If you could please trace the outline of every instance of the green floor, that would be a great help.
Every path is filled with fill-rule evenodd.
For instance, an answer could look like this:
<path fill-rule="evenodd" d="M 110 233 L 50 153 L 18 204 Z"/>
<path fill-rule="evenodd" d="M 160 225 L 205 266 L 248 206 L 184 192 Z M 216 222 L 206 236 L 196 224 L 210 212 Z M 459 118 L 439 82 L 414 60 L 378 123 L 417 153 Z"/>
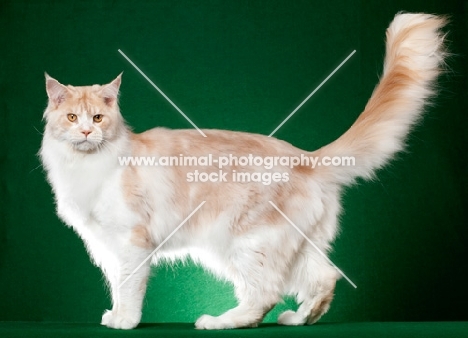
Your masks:
<path fill-rule="evenodd" d="M 198 331 L 193 328 L 193 324 L 187 323 L 141 324 L 137 329 L 129 331 L 120 331 L 108 329 L 95 324 L 63 323 L 6 322 L 0 322 L 0 337 L 108 337 L 112 336 L 139 337 L 262 337 L 309 337 L 319 338 L 324 337 L 328 338 L 341 337 L 358 337 L 362 338 L 371 337 L 396 337 L 427 338 L 434 337 L 455 338 L 468 337 L 468 322 L 420 322 L 416 323 L 406 322 L 387 322 L 343 323 L 324 323 L 311 326 L 291 327 L 285 327 L 274 324 L 262 324 L 260 328 L 218 331 Z"/>

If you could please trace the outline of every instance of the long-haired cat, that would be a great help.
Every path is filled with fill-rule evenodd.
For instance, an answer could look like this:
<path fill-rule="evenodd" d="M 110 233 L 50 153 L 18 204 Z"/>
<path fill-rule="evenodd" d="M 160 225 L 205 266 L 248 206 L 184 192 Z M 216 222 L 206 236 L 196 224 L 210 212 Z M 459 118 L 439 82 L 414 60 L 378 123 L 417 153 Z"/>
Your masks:
<path fill-rule="evenodd" d="M 207 137 L 202 136 L 195 130 L 172 130 L 157 128 L 136 135 L 127 127 L 119 110 L 117 99 L 121 80 L 120 76 L 109 84 L 80 87 L 65 86 L 46 74 L 46 88 L 49 100 L 44 114 L 46 125 L 40 154 L 56 199 L 58 216 L 82 238 L 93 261 L 102 268 L 112 293 L 112 309 L 103 313 L 102 324 L 112 328 L 131 329 L 139 323 L 151 263 L 148 259 L 132 276 L 133 271 L 199 206 L 206 201 L 160 249 L 152 259 L 152 264 L 163 258 L 175 259 L 188 256 L 217 275 L 233 283 L 238 303 L 236 307 L 217 317 L 202 315 L 194 325 L 199 329 L 221 329 L 256 326 L 270 309 L 285 295 L 294 295 L 299 305 L 297 312 L 287 311 L 280 315 L 278 322 L 285 325 L 313 324 L 329 309 L 339 273 L 317 250 L 328 252 L 337 232 L 337 218 L 340 212 L 340 195 L 344 186 L 352 184 L 358 177 L 369 178 L 403 148 L 406 135 L 422 114 L 426 101 L 435 94 L 434 83 L 444 64 L 443 32 L 444 18 L 425 14 L 398 14 L 387 30 L 386 55 L 382 77 L 363 112 L 349 130 L 332 143 L 312 152 L 303 151 L 283 141 L 261 135 L 221 130 L 203 130 Z M 299 165 L 293 167 L 277 163 L 270 169 L 250 163 L 233 162 L 222 169 L 229 174 L 225 180 L 198 182 L 188 179 L 193 172 L 219 173 L 219 166 L 214 163 L 198 166 L 124 165 L 118 160 L 129 156 L 159 159 L 182 156 L 201 157 L 210 155 L 214 158 L 252 156 L 263 158 L 312 156 L 320 159 L 346 156 L 355 158 L 355 166 L 321 166 Z M 249 174 L 266 172 L 279 174 L 268 185 L 263 182 L 234 182 L 231 173 Z M 273 204 L 289 218 L 318 248 L 313 247 L 275 208 Z"/>

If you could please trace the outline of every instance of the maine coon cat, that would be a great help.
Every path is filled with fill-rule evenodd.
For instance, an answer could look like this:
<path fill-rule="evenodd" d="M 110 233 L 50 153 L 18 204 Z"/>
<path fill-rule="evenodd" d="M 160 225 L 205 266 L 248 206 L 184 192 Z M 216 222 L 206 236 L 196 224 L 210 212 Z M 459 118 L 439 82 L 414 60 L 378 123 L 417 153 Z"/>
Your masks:
<path fill-rule="evenodd" d="M 256 326 L 283 295 L 294 295 L 299 305 L 297 312 L 285 311 L 278 319 L 278 323 L 286 325 L 313 324 L 328 310 L 339 274 L 272 205 L 270 200 L 323 252 L 328 252 L 337 232 L 337 218 L 340 212 L 340 195 L 344 187 L 353 183 L 359 177 L 368 179 L 403 148 L 405 138 L 422 114 L 426 101 L 434 95 L 434 83 L 442 68 L 445 55 L 441 30 L 445 23 L 443 18 L 425 14 L 398 14 L 387 30 L 386 55 L 382 77 L 363 112 L 349 130 L 332 143 L 312 152 L 303 151 L 283 141 L 260 135 L 222 130 L 203 130 L 207 137 L 203 137 L 195 130 L 170 130 L 158 127 L 136 135 L 126 125 L 117 105 L 121 75 L 109 84 L 81 87 L 65 86 L 46 74 L 46 88 L 49 100 L 44 114 L 46 125 L 40 154 L 56 199 L 58 216 L 82 238 L 92 259 L 102 270 L 108 282 L 112 296 L 112 309 L 103 313 L 102 324 L 116 329 L 132 329 L 139 323 L 151 261 L 147 261 L 126 282 L 121 284 L 183 220 L 204 201 L 203 205 L 160 249 L 152 259 L 154 265 L 162 258 L 175 259 L 188 256 L 217 275 L 233 283 L 239 305 L 217 317 L 202 315 L 194 325 L 199 329 L 221 329 Z M 211 154 L 215 158 L 226 156 L 289 157 L 312 156 L 317 158 L 351 156 L 355 158 L 355 166 L 288 166 L 277 163 L 269 169 L 251 164 L 231 163 L 223 168 L 225 172 L 260 173 L 275 172 L 282 177 L 267 184 L 263 182 L 234 182 L 227 175 L 227 182 L 188 182 L 189 175 L 196 170 L 207 173 L 219 173 L 218 165 L 187 166 L 121 165 L 119 159 L 127 156 L 160 158 L 186 156 L 204 157 Z"/>

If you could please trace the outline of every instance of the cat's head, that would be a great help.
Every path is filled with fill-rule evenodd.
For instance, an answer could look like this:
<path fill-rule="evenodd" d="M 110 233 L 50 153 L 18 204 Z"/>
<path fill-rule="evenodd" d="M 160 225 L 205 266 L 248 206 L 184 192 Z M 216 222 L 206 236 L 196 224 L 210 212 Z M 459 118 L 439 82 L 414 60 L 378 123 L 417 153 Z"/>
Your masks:
<path fill-rule="evenodd" d="M 106 142 L 110 142 L 120 136 L 125 129 L 125 125 L 119 110 L 117 101 L 121 79 L 121 74 L 110 83 L 105 85 L 79 86 L 63 85 L 45 73 L 46 81 L 46 89 L 49 100 L 44 115 L 46 122 L 46 132 L 55 139 L 70 144 L 76 151 L 87 152 L 94 152 L 104 147 Z"/>

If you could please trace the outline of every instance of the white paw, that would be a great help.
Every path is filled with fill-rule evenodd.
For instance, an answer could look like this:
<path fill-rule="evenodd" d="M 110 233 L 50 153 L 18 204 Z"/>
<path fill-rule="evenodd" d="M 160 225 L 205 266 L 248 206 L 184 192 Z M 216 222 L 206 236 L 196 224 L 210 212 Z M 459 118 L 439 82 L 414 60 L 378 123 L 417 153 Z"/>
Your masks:
<path fill-rule="evenodd" d="M 234 317 L 226 314 L 224 314 L 217 317 L 215 317 L 208 315 L 203 315 L 197 320 L 195 324 L 195 328 L 201 330 L 213 330 L 230 329 L 244 327 L 258 327 L 257 323 L 252 323 L 249 321 L 247 321 L 243 318 Z"/>
<path fill-rule="evenodd" d="M 305 318 L 304 318 L 294 311 L 289 310 L 284 312 L 278 317 L 278 324 L 283 325 L 290 325 L 294 326 L 301 325 L 305 324 L 306 320 Z"/>
<path fill-rule="evenodd" d="M 133 329 L 138 325 L 139 321 L 139 315 L 137 318 L 129 316 L 125 316 L 118 313 L 114 314 L 114 312 L 110 310 L 106 310 L 102 317 L 101 324 L 110 328 L 119 329 Z"/>
<path fill-rule="evenodd" d="M 237 326 L 233 321 L 227 320 L 226 320 L 225 316 L 222 315 L 218 317 L 214 317 L 209 315 L 202 315 L 197 321 L 195 324 L 196 329 L 203 330 L 212 330 L 229 329 L 236 328 Z"/>
<path fill-rule="evenodd" d="M 196 321 L 195 325 L 196 329 L 203 330 L 207 330 L 220 329 L 225 328 L 220 326 L 219 320 L 215 317 L 208 315 L 203 315 Z"/>

